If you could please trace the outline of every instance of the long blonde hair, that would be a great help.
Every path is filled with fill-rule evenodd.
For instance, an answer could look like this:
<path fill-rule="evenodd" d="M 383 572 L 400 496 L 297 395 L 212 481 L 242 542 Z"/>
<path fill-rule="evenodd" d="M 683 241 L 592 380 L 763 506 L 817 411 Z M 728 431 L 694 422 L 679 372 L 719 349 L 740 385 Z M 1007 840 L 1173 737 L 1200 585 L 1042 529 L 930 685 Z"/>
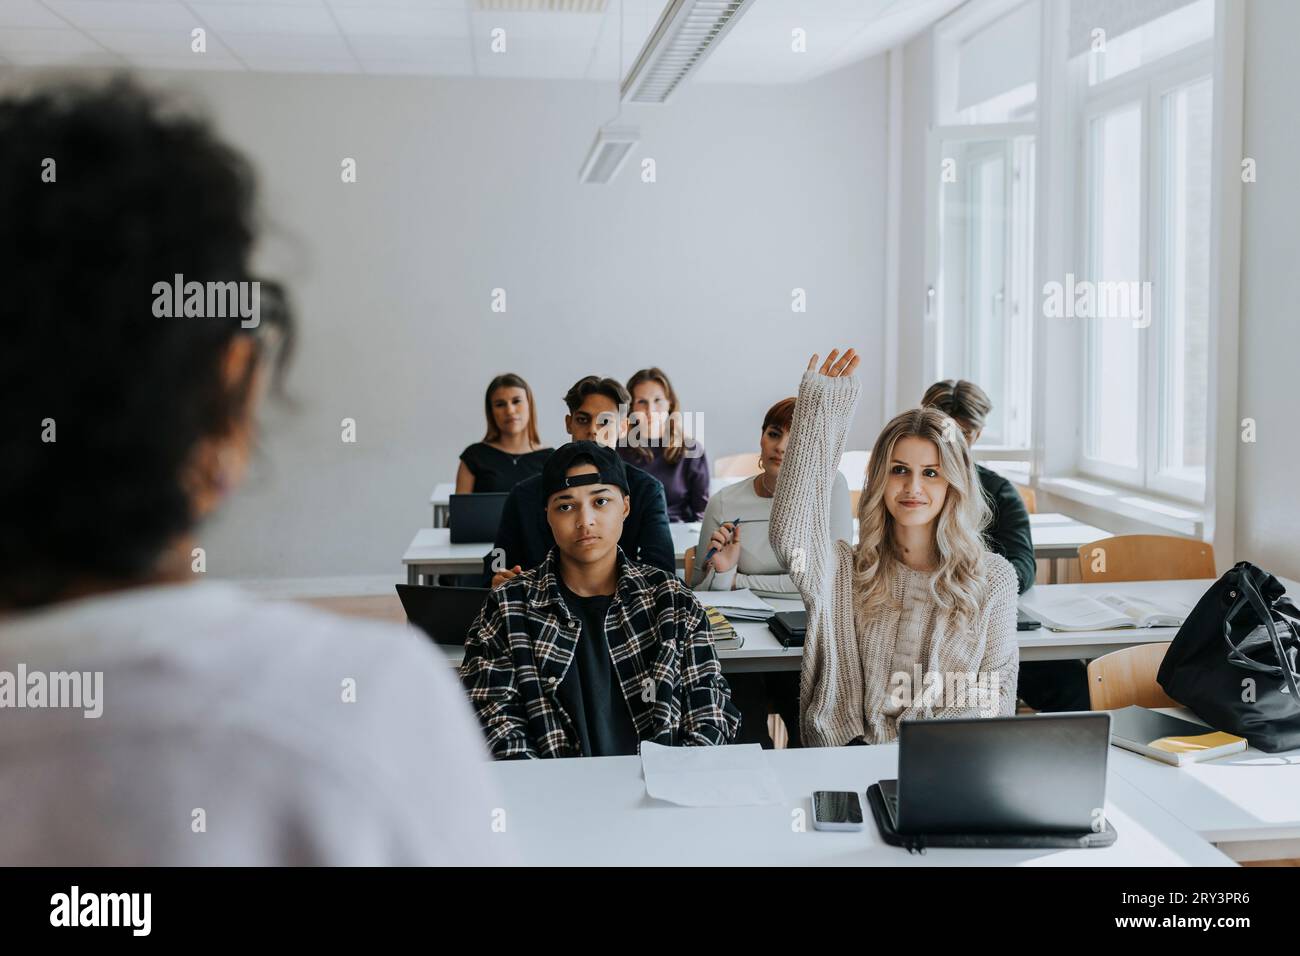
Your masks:
<path fill-rule="evenodd" d="M 894 537 L 894 521 L 887 508 L 884 497 L 895 446 L 904 437 L 915 437 L 931 441 L 939 451 L 941 474 L 948 484 L 945 501 L 934 525 L 939 564 L 930 584 L 931 596 L 941 610 L 960 626 L 974 619 L 984 595 L 984 583 L 980 568 L 985 548 L 982 534 L 991 517 L 964 434 L 953 419 L 934 408 L 917 408 L 898 415 L 885 426 L 874 445 L 858 511 L 860 540 L 855 554 L 855 610 L 863 623 L 882 608 L 895 606 L 893 587 L 901 560 Z"/>

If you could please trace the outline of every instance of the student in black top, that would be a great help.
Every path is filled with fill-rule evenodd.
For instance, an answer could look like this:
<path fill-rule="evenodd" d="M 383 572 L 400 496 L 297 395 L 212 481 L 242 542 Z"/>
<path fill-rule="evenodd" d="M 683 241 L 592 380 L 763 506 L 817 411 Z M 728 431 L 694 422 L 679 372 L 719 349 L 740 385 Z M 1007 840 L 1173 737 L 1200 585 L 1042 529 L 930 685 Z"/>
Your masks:
<path fill-rule="evenodd" d="M 455 485 L 456 494 L 498 492 L 509 492 L 520 480 L 540 474 L 543 465 L 552 449 L 543 447 L 539 437 L 532 391 L 524 378 L 512 373 L 496 376 L 489 384 L 485 394 L 484 409 L 487 426 L 483 440 L 467 447 L 461 454 Z"/>
<path fill-rule="evenodd" d="M 485 572 L 491 575 L 494 588 L 525 570 L 539 565 L 555 542 L 546 520 L 546 501 L 539 476 L 523 480 L 511 490 L 504 507 L 492 551 L 484 559 Z M 648 564 L 676 574 L 676 560 L 662 483 L 641 469 L 627 464 L 626 469 L 631 506 L 618 541 L 624 553 L 632 560 Z M 576 382 L 564 397 L 569 413 L 565 418 L 565 429 L 575 441 L 590 440 L 610 449 L 616 448 L 629 423 L 619 408 L 629 406 L 629 395 L 622 384 L 613 379 L 588 376 Z"/>
<path fill-rule="evenodd" d="M 991 520 L 984 533 L 986 547 L 1010 561 L 1016 573 L 1020 594 L 1032 587 L 1037 573 L 1029 517 L 1022 498 L 1010 481 L 978 463 L 976 469 L 991 513 Z M 1017 688 L 1019 697 L 1036 710 L 1049 712 L 1090 709 L 1085 666 L 1080 660 L 1026 662 L 1020 665 Z M 973 447 L 979 437 L 993 405 L 986 392 L 970 381 L 949 379 L 935 383 L 925 393 L 921 406 L 936 408 L 950 416 L 962 431 L 968 444 Z"/>

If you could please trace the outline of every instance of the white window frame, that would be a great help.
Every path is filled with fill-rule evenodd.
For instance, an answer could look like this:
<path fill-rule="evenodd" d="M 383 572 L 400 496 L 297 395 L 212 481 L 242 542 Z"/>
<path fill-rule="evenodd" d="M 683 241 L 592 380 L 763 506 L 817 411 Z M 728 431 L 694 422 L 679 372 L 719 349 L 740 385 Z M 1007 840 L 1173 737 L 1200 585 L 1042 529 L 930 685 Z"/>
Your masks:
<path fill-rule="evenodd" d="M 1078 231 L 1076 275 L 1094 277 L 1091 260 L 1091 197 L 1093 155 L 1090 146 L 1089 126 L 1096 117 L 1133 102 L 1141 106 L 1142 150 L 1140 165 L 1142 207 L 1138 281 L 1152 282 L 1152 335 L 1140 335 L 1138 365 L 1144 380 L 1139 390 L 1137 466 L 1131 468 L 1089 457 L 1082 436 L 1090 426 L 1092 407 L 1087 363 L 1092 349 L 1085 339 L 1078 471 L 1084 475 L 1199 504 L 1205 501 L 1206 484 L 1160 474 L 1160 426 L 1162 361 L 1167 347 L 1168 324 L 1157 318 L 1163 315 L 1168 285 L 1158 273 L 1163 269 L 1162 231 L 1152 224 L 1163 222 L 1164 172 L 1155 159 L 1163 154 L 1161 101 L 1167 93 L 1197 81 L 1214 78 L 1213 41 L 1205 41 L 1088 88 L 1086 59 L 1081 57 L 1071 64 L 1071 76 L 1081 100 L 1073 139 L 1083 160 L 1079 165 L 1076 200 Z M 1207 456 L 1206 472 L 1214 466 Z"/>
<path fill-rule="evenodd" d="M 956 100 L 950 82 L 956 74 L 944 70 L 940 64 L 951 62 L 963 40 L 1024 4 L 1027 0 L 985 0 L 962 7 L 936 26 L 934 34 L 931 116 L 926 143 L 927 168 L 932 172 L 926 179 L 926 275 L 927 279 L 923 349 L 925 383 L 937 381 L 943 367 L 944 330 L 939 320 L 944 296 L 939 229 L 941 201 L 941 144 L 948 141 L 1013 139 L 1024 135 L 1033 138 L 1035 154 L 1035 183 L 1041 180 L 1041 147 L 1044 119 L 1042 75 L 1037 76 L 1034 120 L 981 124 L 940 123 L 953 115 L 945 113 L 945 104 Z M 1029 369 L 1030 380 L 1024 412 L 1028 420 L 1022 429 L 1026 437 L 1023 445 L 1007 446 L 978 443 L 973 450 L 978 460 L 1034 461 L 1034 429 L 1037 368 Z M 1033 280 L 1039 274 L 1038 209 L 1036 185 L 1035 192 L 1035 221 L 1031 223 L 1030 247 L 1035 260 Z M 1036 336 L 1037 302 L 1026 302 L 1030 335 Z M 1046 8 L 1055 0 L 1040 0 L 1042 36 L 1050 19 Z M 1031 358 L 1037 348 L 1031 343 L 1025 354 Z M 1007 250 L 1006 262 L 1011 262 L 1011 249 Z"/>

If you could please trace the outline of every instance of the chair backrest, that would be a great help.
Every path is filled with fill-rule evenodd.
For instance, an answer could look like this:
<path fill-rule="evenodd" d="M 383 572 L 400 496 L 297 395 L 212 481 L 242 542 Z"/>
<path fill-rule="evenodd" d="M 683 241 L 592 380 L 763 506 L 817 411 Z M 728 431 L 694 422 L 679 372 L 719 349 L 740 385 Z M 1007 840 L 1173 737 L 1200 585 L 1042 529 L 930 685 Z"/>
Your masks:
<path fill-rule="evenodd" d="M 696 550 L 695 546 L 690 546 L 685 549 L 684 554 L 684 579 L 687 587 L 691 587 L 693 583 L 693 567 Z"/>
<path fill-rule="evenodd" d="M 736 455 L 724 456 L 715 460 L 714 467 L 714 477 L 748 477 L 756 474 L 761 470 L 758 453 L 745 453 Z"/>
<path fill-rule="evenodd" d="M 1080 579 L 1085 583 L 1216 578 L 1213 545 L 1193 539 L 1162 535 L 1120 535 L 1094 541 L 1079 548 Z"/>
<path fill-rule="evenodd" d="M 1134 705 L 1149 707 L 1176 707 L 1180 705 L 1166 694 L 1156 681 L 1156 675 L 1170 642 L 1126 647 L 1088 662 L 1087 671 L 1090 704 L 1091 710 L 1109 710 Z"/>
<path fill-rule="evenodd" d="M 1036 502 L 1036 494 L 1033 488 L 1013 483 L 1013 485 L 1021 497 L 1029 514 L 1033 514 L 1037 513 Z"/>

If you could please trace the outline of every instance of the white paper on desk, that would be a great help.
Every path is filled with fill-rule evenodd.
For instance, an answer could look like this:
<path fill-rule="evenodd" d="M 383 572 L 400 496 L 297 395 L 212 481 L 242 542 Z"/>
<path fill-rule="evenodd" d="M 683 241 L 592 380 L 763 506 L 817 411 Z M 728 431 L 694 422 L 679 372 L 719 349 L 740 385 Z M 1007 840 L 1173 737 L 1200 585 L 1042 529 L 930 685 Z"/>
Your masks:
<path fill-rule="evenodd" d="M 779 804 L 784 802 L 784 793 L 759 744 L 689 747 L 669 747 L 644 741 L 641 746 L 642 768 L 649 797 L 683 806 L 720 807 Z"/>
<path fill-rule="evenodd" d="M 725 616 L 741 619 L 766 620 L 776 613 L 775 608 L 746 588 L 741 589 L 712 591 L 704 590 L 693 592 L 702 605 L 718 608 Z"/>

